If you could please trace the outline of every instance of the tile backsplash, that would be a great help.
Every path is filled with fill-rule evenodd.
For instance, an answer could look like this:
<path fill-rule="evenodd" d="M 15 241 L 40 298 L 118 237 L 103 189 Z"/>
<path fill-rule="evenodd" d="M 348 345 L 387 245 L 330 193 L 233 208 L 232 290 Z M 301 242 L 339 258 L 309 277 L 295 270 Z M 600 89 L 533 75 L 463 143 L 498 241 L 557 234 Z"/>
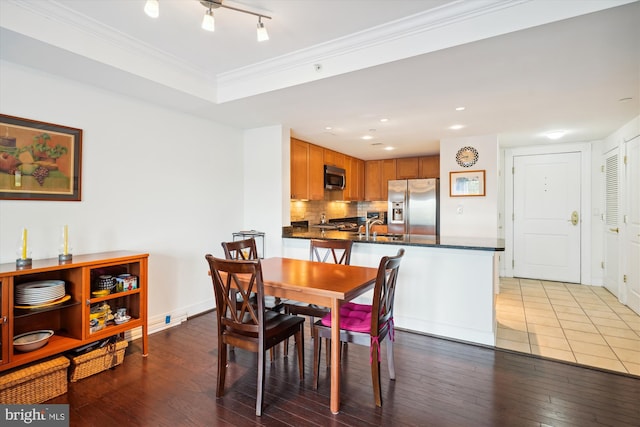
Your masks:
<path fill-rule="evenodd" d="M 300 221 L 304 220 L 309 221 L 310 225 L 320 223 L 321 214 L 324 213 L 327 220 L 335 218 L 354 217 L 365 217 L 368 212 L 386 212 L 387 208 L 387 201 L 369 202 L 354 202 L 332 201 L 290 201 L 290 217 L 291 221 Z"/>

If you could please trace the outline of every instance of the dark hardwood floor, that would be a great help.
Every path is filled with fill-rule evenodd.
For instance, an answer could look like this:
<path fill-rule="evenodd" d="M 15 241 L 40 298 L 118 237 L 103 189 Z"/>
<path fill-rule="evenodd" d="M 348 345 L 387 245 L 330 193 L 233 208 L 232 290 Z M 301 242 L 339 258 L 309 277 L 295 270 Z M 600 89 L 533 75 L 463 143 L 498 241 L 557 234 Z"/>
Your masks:
<path fill-rule="evenodd" d="M 305 380 L 299 383 L 295 357 L 283 358 L 281 348 L 274 362 L 267 363 L 264 412 L 262 417 L 255 417 L 256 355 L 240 350 L 231 353 L 225 396 L 216 400 L 217 351 L 215 314 L 211 312 L 191 319 L 179 326 L 149 336 L 150 355 L 142 358 L 140 342 L 130 342 L 123 365 L 69 385 L 68 393 L 48 402 L 70 404 L 70 426 L 77 426 L 300 426 L 524 426 L 593 426 L 640 426 L 640 378 L 562 363 L 527 355 L 466 344 L 399 331 L 395 341 L 396 382 L 390 381 L 386 367 L 386 350 L 382 352 L 383 408 L 375 408 L 371 385 L 368 348 L 351 345 L 344 356 L 340 415 L 332 415 L 329 409 L 330 385 L 323 359 L 319 390 L 312 390 L 311 342 L 305 341 Z"/>

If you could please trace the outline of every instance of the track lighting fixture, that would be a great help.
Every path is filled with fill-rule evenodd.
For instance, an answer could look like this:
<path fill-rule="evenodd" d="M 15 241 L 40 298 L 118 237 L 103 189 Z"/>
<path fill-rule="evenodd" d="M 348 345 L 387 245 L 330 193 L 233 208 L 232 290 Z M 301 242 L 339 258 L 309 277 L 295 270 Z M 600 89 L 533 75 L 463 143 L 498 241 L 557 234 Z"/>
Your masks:
<path fill-rule="evenodd" d="M 211 32 L 215 31 L 215 22 L 213 10 L 221 7 L 248 14 L 253 15 L 258 17 L 257 30 L 257 41 L 261 42 L 264 41 L 269 40 L 269 36 L 262 20 L 262 18 L 271 19 L 271 17 L 258 13 L 247 10 L 225 5 L 222 2 L 222 0 L 198 0 L 206 9 L 201 26 L 203 29 Z M 159 0 L 146 0 L 144 10 L 147 15 L 153 18 L 157 18 L 159 15 Z"/>

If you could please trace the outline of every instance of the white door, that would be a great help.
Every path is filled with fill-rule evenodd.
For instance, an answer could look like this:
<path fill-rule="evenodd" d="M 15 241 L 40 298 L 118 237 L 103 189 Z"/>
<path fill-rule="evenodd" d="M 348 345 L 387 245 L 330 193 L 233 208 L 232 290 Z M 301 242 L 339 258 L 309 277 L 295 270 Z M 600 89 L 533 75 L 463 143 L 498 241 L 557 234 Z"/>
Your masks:
<path fill-rule="evenodd" d="M 619 195 L 620 182 L 619 165 L 620 164 L 619 147 L 605 153 L 604 166 L 605 164 L 605 211 L 604 218 L 605 222 L 604 245 L 603 254 L 604 252 L 603 280 L 604 286 L 619 299 L 620 295 L 619 282 L 620 284 L 619 269 L 620 262 L 619 257 L 619 232 L 620 228 L 619 215 L 620 208 Z"/>
<path fill-rule="evenodd" d="M 626 189 L 626 225 L 623 240 L 624 250 L 626 257 L 625 262 L 626 266 L 624 270 L 626 278 L 623 285 L 626 286 L 627 304 L 631 309 L 640 315 L 640 134 L 630 141 L 626 142 L 626 159 L 625 171 L 626 177 L 625 181 Z"/>
<path fill-rule="evenodd" d="M 581 211 L 581 187 L 580 172 L 581 152 L 519 156 L 514 157 L 513 189 L 514 211 L 513 225 L 514 235 L 513 272 L 516 277 L 532 278 L 556 281 L 580 283 Z"/>

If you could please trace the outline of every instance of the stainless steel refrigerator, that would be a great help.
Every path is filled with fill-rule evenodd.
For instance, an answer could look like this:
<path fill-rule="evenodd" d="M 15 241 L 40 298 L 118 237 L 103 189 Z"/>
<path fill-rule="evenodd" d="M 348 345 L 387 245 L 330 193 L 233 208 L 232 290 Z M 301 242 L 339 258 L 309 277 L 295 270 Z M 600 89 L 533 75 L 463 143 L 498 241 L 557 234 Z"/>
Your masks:
<path fill-rule="evenodd" d="M 439 235 L 439 179 L 427 179 L 391 180 L 388 183 L 388 211 L 387 220 L 389 233 L 402 234 Z"/>

